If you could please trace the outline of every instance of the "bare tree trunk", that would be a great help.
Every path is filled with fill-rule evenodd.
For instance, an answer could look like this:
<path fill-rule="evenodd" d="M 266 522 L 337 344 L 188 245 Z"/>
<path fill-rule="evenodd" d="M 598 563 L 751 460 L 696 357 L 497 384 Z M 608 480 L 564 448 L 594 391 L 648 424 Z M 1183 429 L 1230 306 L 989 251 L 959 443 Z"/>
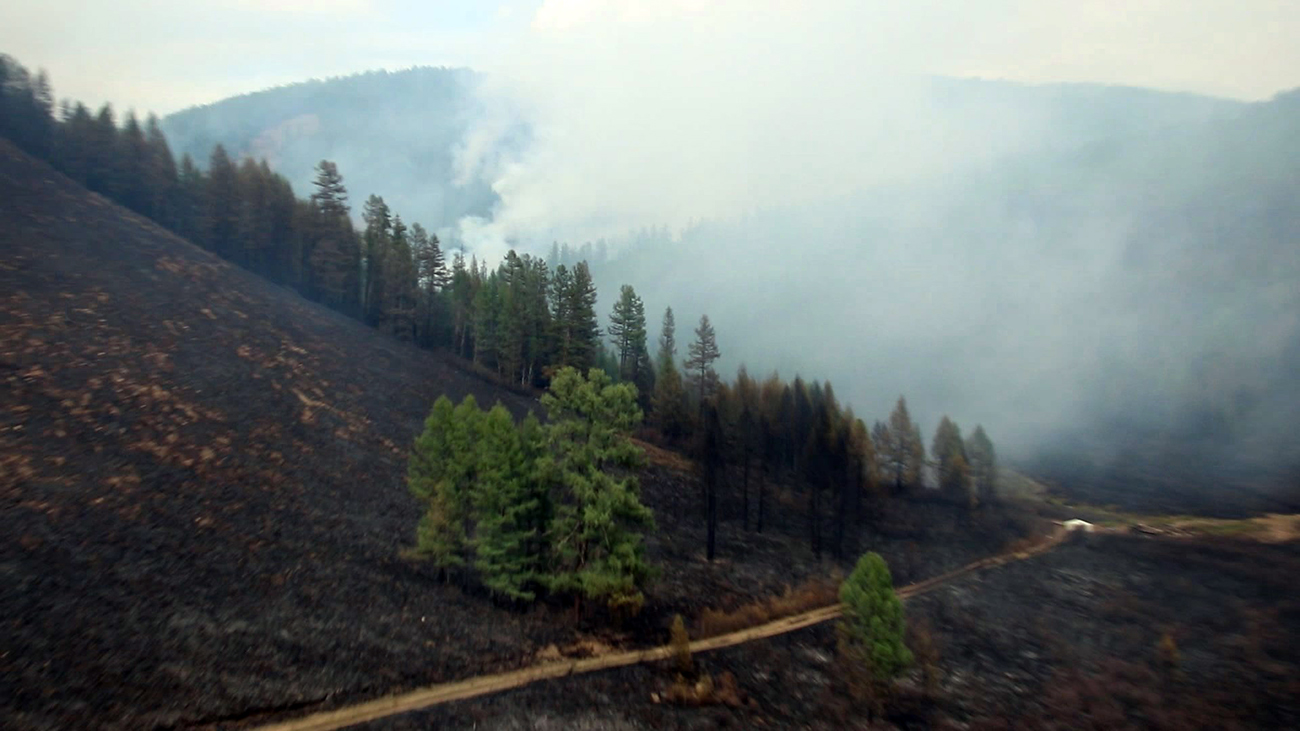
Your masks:
<path fill-rule="evenodd" d="M 717 519 L 715 478 L 711 474 L 707 487 L 707 560 L 711 562 L 714 560 L 716 551 L 716 533 Z"/>
<path fill-rule="evenodd" d="M 750 511 L 749 498 L 750 457 L 747 447 L 744 455 L 742 493 L 743 529 L 747 532 L 750 528 L 749 517 Z"/>

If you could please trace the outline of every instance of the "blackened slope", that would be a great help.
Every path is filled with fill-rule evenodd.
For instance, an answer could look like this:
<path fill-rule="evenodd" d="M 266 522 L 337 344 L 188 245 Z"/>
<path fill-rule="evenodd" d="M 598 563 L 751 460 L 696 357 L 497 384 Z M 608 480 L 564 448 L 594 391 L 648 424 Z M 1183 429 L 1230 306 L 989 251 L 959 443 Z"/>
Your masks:
<path fill-rule="evenodd" d="M 443 393 L 505 403 L 518 413 L 536 404 L 474 378 L 430 353 L 405 346 L 224 262 L 99 198 L 0 141 L 0 523 L 5 527 L 0 546 L 0 727 L 142 727 L 239 714 L 247 709 L 481 671 L 480 657 L 506 657 L 523 645 L 518 619 L 506 625 L 398 556 L 412 541 L 418 510 L 403 485 L 406 452 L 432 400 Z M 455 631 L 480 625 L 492 632 Z"/>

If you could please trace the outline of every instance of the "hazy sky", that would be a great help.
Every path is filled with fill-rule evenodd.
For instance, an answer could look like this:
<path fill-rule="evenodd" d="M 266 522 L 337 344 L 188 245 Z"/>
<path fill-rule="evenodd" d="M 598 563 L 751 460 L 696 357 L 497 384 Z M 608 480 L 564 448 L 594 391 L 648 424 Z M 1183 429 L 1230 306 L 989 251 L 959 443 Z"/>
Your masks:
<path fill-rule="evenodd" d="M 842 21 L 863 29 L 863 43 L 876 43 L 885 28 L 893 48 L 904 49 L 907 66 L 929 73 L 1036 81 L 1102 81 L 1259 99 L 1300 84 L 1300 3 L 1286 0 L 976 0 L 965 2 L 791 2 L 780 0 L 554 0 L 495 3 L 487 0 L 96 0 L 47 0 L 0 3 L 0 50 L 51 73 L 58 96 L 162 113 L 281 83 L 383 67 L 393 69 L 419 64 L 492 67 L 499 56 L 537 40 L 591 42 L 592 30 L 660 23 L 664 16 L 680 16 L 672 27 L 689 34 L 693 18 L 711 33 L 722 31 L 715 21 L 741 17 L 745 23 L 767 16 L 782 17 L 785 31 L 817 33 L 818 23 L 788 22 L 789 17 L 844 14 Z"/>

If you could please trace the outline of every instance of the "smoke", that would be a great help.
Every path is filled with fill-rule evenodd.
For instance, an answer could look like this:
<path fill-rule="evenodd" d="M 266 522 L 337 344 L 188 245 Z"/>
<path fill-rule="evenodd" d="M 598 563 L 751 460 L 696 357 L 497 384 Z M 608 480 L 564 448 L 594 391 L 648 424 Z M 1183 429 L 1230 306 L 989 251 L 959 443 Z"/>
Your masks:
<path fill-rule="evenodd" d="M 883 417 L 903 392 L 928 430 L 947 412 L 967 429 L 984 422 L 1005 454 L 1027 456 L 1070 433 L 1122 421 L 1128 426 L 1096 441 L 1115 455 L 1131 429 L 1169 429 L 1192 416 L 1230 420 L 1220 449 L 1237 454 L 1271 430 L 1286 432 L 1297 341 L 1293 294 L 1261 295 L 1230 283 L 1259 276 L 1225 255 L 1230 241 L 1249 240 L 1259 260 L 1276 259 L 1289 234 L 1259 233 L 1258 221 L 1294 220 L 1294 201 L 1263 212 L 1224 192 L 1238 185 L 1295 192 L 1287 161 L 1300 157 L 1288 131 L 1250 137 L 1261 106 L 1208 97 L 1089 85 L 1036 86 L 946 78 L 988 55 L 989 40 L 1006 40 L 986 11 L 943 4 L 678 2 L 545 2 L 526 31 L 511 37 L 477 93 L 485 112 L 455 151 L 461 181 L 486 180 L 499 199 L 490 217 L 466 217 L 459 225 L 461 238 L 488 262 L 514 247 L 544 253 L 552 241 L 610 240 L 615 257 L 596 272 L 605 303 L 621 283 L 633 283 L 653 313 L 672 305 L 683 333 L 703 311 L 713 320 L 724 355 L 722 366 L 826 379 L 867 420 Z M 1259 454 L 1278 455 L 1275 437 Z"/>
<path fill-rule="evenodd" d="M 936 113 L 920 77 L 929 71 L 924 48 L 959 42 L 961 13 L 932 13 L 938 4 L 909 6 L 908 12 L 864 8 L 858 3 L 825 4 L 720 2 L 612 3 L 551 2 L 543 4 L 526 33 L 516 38 L 482 89 L 490 107 L 507 118 L 487 116 L 457 152 L 463 177 L 486 176 L 502 202 L 489 224 L 471 223 L 467 232 L 479 246 L 503 245 L 505 239 L 561 233 L 577 241 L 621 234 L 639 225 L 665 225 L 678 230 L 694 220 L 728 218 L 751 210 L 810 203 L 924 175 L 999 149 L 1017 130 L 988 128 L 974 140 Z M 514 159 L 500 160 L 490 140 L 515 123 L 514 114 L 527 121 L 534 141 Z"/>

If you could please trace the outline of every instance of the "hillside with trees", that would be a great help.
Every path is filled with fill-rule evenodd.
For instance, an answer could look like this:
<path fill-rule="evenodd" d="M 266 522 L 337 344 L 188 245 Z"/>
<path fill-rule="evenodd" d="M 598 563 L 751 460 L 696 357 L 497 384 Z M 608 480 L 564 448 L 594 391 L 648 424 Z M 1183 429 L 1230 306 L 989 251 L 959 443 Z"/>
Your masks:
<path fill-rule="evenodd" d="M 45 80 L 6 60 L 0 132 L 23 145 L 0 142 L 0 221 L 5 255 L 0 274 L 0 374 L 5 380 L 5 519 L 18 538 L 4 558 L 15 590 L 2 595 L 19 660 L 7 664 L 8 714 L 25 727 L 59 726 L 84 713 L 130 725 L 170 725 L 244 718 L 518 663 L 590 632 L 631 644 L 654 644 L 667 617 L 767 599 L 792 583 L 825 581 L 827 558 L 845 565 L 867 547 L 889 554 L 906 578 L 933 574 L 1019 538 L 1031 529 L 1024 517 L 931 493 L 915 469 L 890 497 L 876 490 L 880 474 L 869 430 L 824 382 L 721 376 L 714 367 L 726 340 L 704 315 L 679 351 L 670 308 L 652 364 L 645 304 L 631 285 L 603 312 L 587 263 L 559 264 L 511 252 L 496 269 L 456 256 L 448 265 L 435 237 L 369 195 L 358 231 L 349 215 L 353 197 L 338 166 L 323 160 L 306 199 L 263 162 L 235 161 L 218 145 L 207 172 L 174 157 L 158 125 L 74 105 L 56 117 Z M 791 608 L 813 606 L 826 592 L 813 588 L 788 601 Z M 893 536 L 931 536 L 929 552 Z M 632 432 L 690 455 L 628 440 Z M 170 637 L 141 648 L 136 637 Z"/>
<path fill-rule="evenodd" d="M 467 69 L 425 67 L 393 72 L 375 71 L 343 77 L 308 81 L 243 95 L 170 114 L 159 122 L 179 157 L 189 155 L 203 167 L 212 148 L 222 144 L 235 158 L 264 159 L 298 189 L 306 189 L 314 178 L 318 160 L 329 159 L 348 172 L 353 189 L 383 195 L 394 207 L 424 222 L 431 232 L 441 233 L 465 215 L 487 216 L 496 197 L 487 184 L 473 180 L 458 185 L 454 154 L 473 121 L 483 113 L 472 91 L 481 81 L 479 74 Z"/>

